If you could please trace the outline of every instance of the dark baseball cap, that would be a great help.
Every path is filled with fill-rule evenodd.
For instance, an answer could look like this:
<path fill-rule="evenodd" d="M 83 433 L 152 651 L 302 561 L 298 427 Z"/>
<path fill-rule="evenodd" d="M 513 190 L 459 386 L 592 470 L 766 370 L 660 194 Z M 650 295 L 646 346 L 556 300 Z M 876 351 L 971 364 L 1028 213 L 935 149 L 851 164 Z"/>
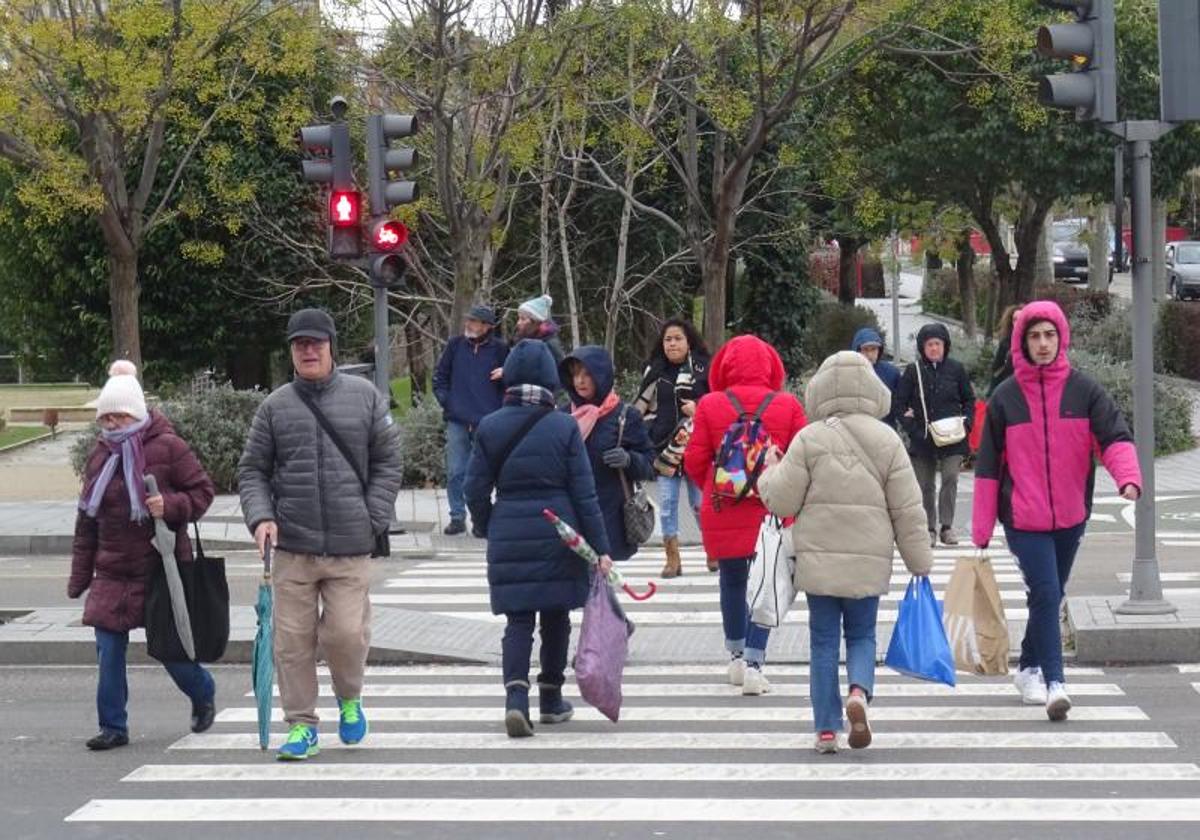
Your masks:
<path fill-rule="evenodd" d="M 336 330 L 333 319 L 326 311 L 314 308 L 306 308 L 292 314 L 287 325 L 287 339 L 289 343 L 298 338 L 310 338 L 325 341 L 332 341 L 336 336 Z"/>
<path fill-rule="evenodd" d="M 478 304 L 471 307 L 465 317 L 467 319 L 477 320 L 486 324 L 494 326 L 497 324 L 497 318 L 493 309 L 485 305 Z"/>

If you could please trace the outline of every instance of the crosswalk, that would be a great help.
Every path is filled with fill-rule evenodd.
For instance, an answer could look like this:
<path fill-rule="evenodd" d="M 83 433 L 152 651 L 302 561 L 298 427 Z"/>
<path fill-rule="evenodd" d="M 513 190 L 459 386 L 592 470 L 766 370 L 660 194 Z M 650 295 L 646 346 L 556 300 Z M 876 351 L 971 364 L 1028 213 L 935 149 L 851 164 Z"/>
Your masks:
<path fill-rule="evenodd" d="M 503 733 L 501 676 L 494 666 L 370 667 L 365 691 L 371 734 L 354 748 L 339 744 L 327 672 L 321 672 L 321 755 L 302 764 L 279 764 L 258 749 L 252 696 L 222 710 L 211 732 L 179 738 L 156 763 L 142 764 L 121 780 L 119 797 L 83 800 L 68 822 L 108 824 L 219 822 L 246 826 L 291 819 L 359 824 L 386 821 L 405 836 L 417 824 L 426 837 L 481 837 L 482 824 L 524 826 L 572 822 L 576 837 L 609 836 L 608 823 L 735 823 L 1020 822 L 1200 822 L 1200 765 L 1179 758 L 1179 747 L 1102 668 L 1068 668 L 1067 676 L 1076 705 L 1067 724 L 1049 724 L 1042 709 L 1023 706 L 1008 679 L 963 677 L 957 689 L 916 682 L 881 668 L 871 714 L 876 736 L 870 749 L 823 756 L 813 753 L 806 666 L 780 665 L 769 668 L 775 690 L 763 697 L 745 698 L 724 681 L 724 669 L 714 665 L 632 665 L 626 675 L 621 721 L 614 725 L 583 704 L 570 681 L 567 687 L 578 716 L 566 725 L 536 725 L 534 738 L 511 740 Z M 282 741 L 284 725 L 277 723 L 272 746 Z"/>

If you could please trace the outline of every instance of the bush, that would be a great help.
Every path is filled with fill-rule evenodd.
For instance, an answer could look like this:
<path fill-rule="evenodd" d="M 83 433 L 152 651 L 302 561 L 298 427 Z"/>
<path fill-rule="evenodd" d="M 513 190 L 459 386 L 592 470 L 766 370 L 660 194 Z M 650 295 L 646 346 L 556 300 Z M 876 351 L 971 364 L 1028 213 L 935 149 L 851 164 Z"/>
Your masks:
<path fill-rule="evenodd" d="M 82 477 L 87 459 L 97 440 L 97 434 L 93 432 L 79 435 L 77 439 L 71 444 L 69 451 L 69 457 L 72 468 L 77 476 Z"/>
<path fill-rule="evenodd" d="M 1156 378 L 1154 391 L 1155 451 L 1156 457 L 1186 450 L 1194 447 L 1193 432 L 1191 426 L 1191 399 L 1182 388 Z M 1071 353 L 1072 365 L 1090 375 L 1110 393 L 1133 430 L 1136 420 L 1133 413 L 1133 371 L 1127 360 L 1113 359 L 1083 351 Z"/>
<path fill-rule="evenodd" d="M 445 486 L 445 426 L 440 405 L 430 396 L 419 396 L 415 404 L 399 422 L 401 459 L 403 467 L 404 487 Z"/>
<path fill-rule="evenodd" d="M 638 389 L 641 383 L 643 372 L 640 368 L 635 370 L 625 370 L 618 373 L 615 379 L 614 389 L 621 399 L 631 404 L 638 395 Z"/>
<path fill-rule="evenodd" d="M 1063 285 L 1055 285 L 1035 291 L 1035 299 L 1055 301 L 1061 307 L 1072 325 L 1079 321 L 1096 322 L 1107 318 L 1112 311 L 1112 296 L 1107 292 L 1078 289 Z"/>
<path fill-rule="evenodd" d="M 876 330 L 886 339 L 886 335 L 873 311 L 862 306 L 848 306 L 835 302 L 824 302 L 817 306 L 814 317 L 804 337 L 804 357 L 808 367 L 815 367 L 834 352 L 849 349 L 854 335 L 861 327 L 870 327 Z"/>
<path fill-rule="evenodd" d="M 1193 380 L 1200 380 L 1200 309 L 1193 304 L 1177 301 L 1168 301 L 1161 304 L 1156 358 L 1167 372 Z"/>

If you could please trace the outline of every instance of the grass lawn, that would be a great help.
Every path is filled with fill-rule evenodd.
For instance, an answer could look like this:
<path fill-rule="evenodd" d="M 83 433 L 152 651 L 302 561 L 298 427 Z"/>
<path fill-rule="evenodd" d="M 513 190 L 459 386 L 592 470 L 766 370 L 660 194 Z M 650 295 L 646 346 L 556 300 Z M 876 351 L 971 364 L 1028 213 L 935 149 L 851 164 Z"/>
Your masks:
<path fill-rule="evenodd" d="M 62 384 L 34 384 L 30 385 L 0 385 L 0 415 L 4 414 L 9 407 L 68 407 L 81 406 L 98 396 L 99 390 L 87 384 L 78 385 Z"/>
<path fill-rule="evenodd" d="M 0 448 L 1 448 L 27 440 L 46 434 L 48 430 L 44 427 L 38 426 L 9 426 L 0 432 Z"/>

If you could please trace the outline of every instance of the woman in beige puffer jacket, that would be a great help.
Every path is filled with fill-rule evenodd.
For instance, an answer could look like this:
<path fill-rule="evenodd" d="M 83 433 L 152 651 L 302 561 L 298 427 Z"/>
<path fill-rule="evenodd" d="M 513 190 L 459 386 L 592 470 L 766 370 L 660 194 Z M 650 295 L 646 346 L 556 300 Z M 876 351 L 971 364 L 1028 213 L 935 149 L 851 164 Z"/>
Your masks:
<path fill-rule="evenodd" d="M 795 587 L 807 595 L 810 630 L 810 692 L 819 752 L 837 752 L 837 734 L 843 727 L 838 672 L 839 626 L 844 624 L 850 692 L 845 708 L 850 725 L 849 746 L 866 747 L 872 740 L 866 712 L 873 691 L 876 650 L 875 627 L 880 596 L 888 590 L 892 569 L 893 546 L 898 546 L 909 572 L 926 576 L 933 566 L 920 490 L 908 456 L 897 432 L 879 420 L 890 411 L 891 394 L 863 356 L 852 351 L 843 351 L 826 358 L 805 391 L 809 425 L 798 433 L 782 459 L 773 451 L 757 486 L 764 505 L 777 516 L 797 518 L 792 530 L 796 558 Z"/>

